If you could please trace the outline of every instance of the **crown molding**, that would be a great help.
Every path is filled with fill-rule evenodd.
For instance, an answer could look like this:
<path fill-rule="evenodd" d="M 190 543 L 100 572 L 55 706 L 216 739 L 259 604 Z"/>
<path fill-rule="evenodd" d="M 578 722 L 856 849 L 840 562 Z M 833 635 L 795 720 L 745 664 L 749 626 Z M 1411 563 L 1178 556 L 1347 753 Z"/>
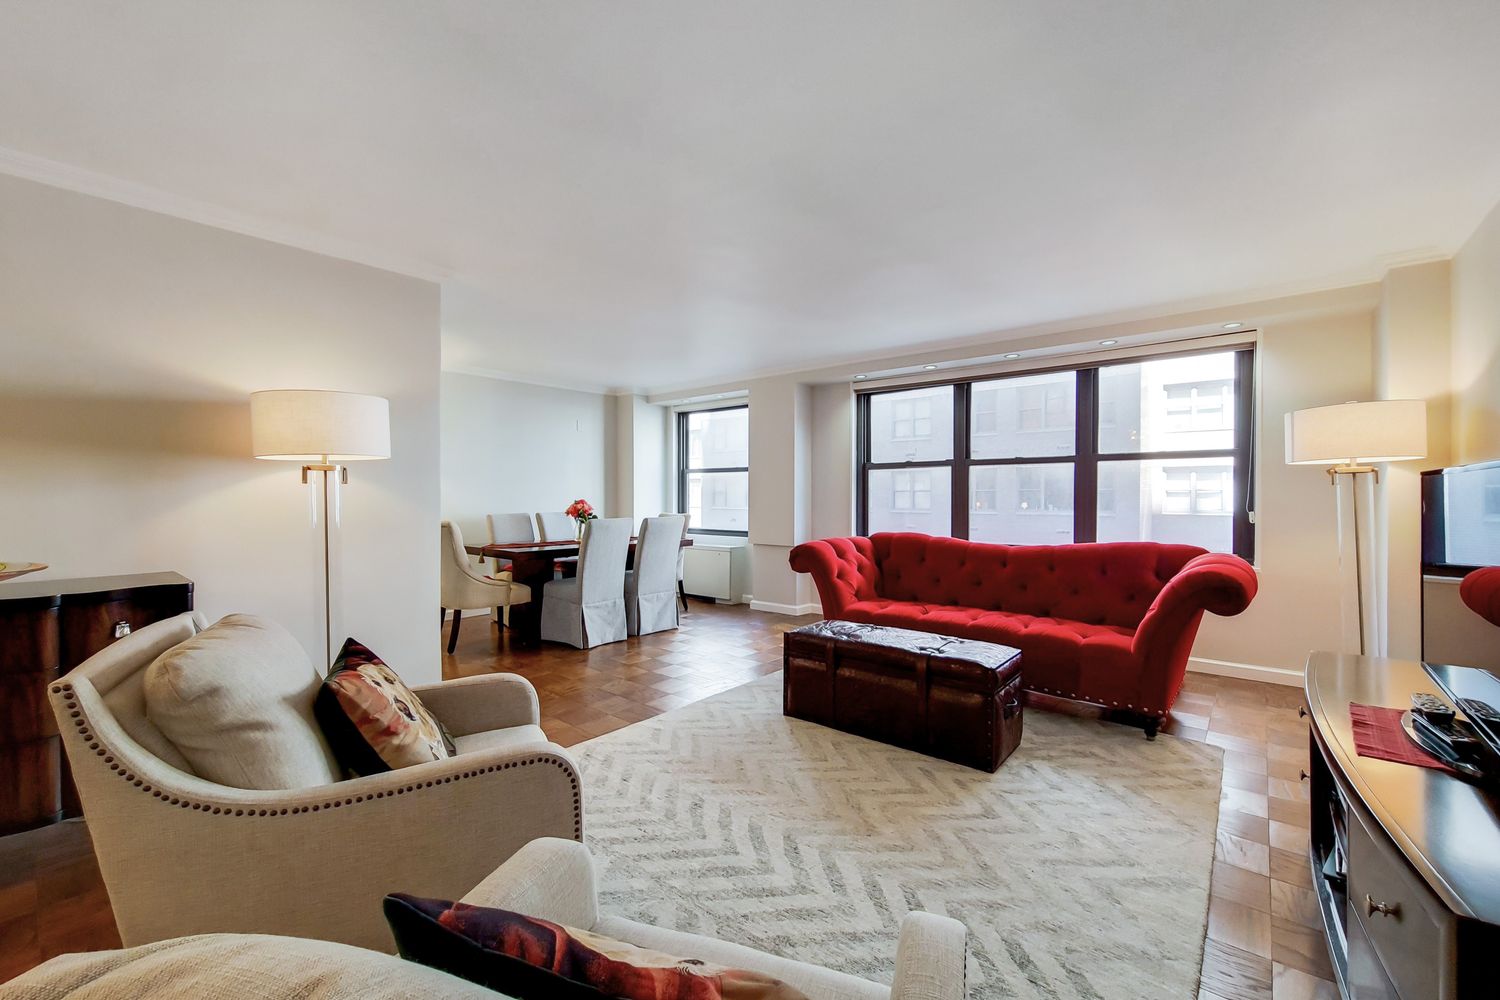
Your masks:
<path fill-rule="evenodd" d="M 1451 260 L 1453 255 L 1433 246 L 1428 246 L 1376 256 L 1375 265 L 1382 276 L 1388 271 L 1400 268 L 1440 262 Z"/>
<path fill-rule="evenodd" d="M 442 373 L 459 374 L 553 389 L 608 396 L 636 395 L 633 390 L 587 382 L 547 379 L 477 366 L 457 365 L 443 365 Z"/>
<path fill-rule="evenodd" d="M 298 226 L 271 221 L 249 213 L 174 194 L 155 187 L 0 146 L 0 174 L 23 179 L 267 241 L 439 284 L 453 276 L 449 271 L 430 262 L 383 251 Z"/>

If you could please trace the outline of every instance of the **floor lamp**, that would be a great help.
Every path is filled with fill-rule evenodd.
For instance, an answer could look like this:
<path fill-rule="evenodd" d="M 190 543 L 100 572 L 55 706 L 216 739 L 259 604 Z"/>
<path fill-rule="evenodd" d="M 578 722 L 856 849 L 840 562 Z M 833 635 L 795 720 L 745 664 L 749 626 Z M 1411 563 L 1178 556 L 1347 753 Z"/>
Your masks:
<path fill-rule="evenodd" d="M 1378 614 L 1370 572 L 1370 551 L 1375 543 L 1374 518 L 1375 489 L 1381 476 L 1375 463 L 1413 460 L 1427 456 L 1426 403 L 1421 400 L 1383 400 L 1345 403 L 1300 410 L 1286 414 L 1286 462 L 1295 465 L 1324 465 L 1335 491 L 1341 569 L 1347 593 L 1349 567 L 1353 570 L 1355 610 L 1351 617 L 1345 599 L 1341 603 L 1346 641 L 1351 623 L 1358 630 L 1358 653 L 1366 654 L 1379 630 Z"/>
<path fill-rule="evenodd" d="M 251 394 L 252 447 L 255 458 L 302 462 L 302 484 L 309 484 L 311 473 L 321 474 L 321 503 L 312 507 L 314 521 L 321 521 L 321 545 L 325 649 L 324 670 L 332 665 L 334 541 L 340 517 L 340 486 L 348 482 L 347 462 L 390 458 L 389 407 L 385 397 L 321 390 L 266 390 Z"/>

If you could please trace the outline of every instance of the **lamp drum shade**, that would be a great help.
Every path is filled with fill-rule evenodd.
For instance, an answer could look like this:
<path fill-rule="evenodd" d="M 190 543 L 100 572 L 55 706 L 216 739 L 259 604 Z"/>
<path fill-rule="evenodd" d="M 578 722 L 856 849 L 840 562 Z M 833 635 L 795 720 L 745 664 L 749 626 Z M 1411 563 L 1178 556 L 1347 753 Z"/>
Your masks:
<path fill-rule="evenodd" d="M 1328 464 L 1402 461 L 1423 458 L 1427 452 L 1426 404 L 1424 400 L 1381 400 L 1364 402 L 1350 402 L 1295 411 L 1286 414 L 1286 460 L 1288 464 Z"/>
<path fill-rule="evenodd" d="M 328 461 L 336 463 L 361 460 L 389 459 L 390 455 L 389 404 L 384 397 L 326 390 L 268 390 L 251 393 L 252 452 L 256 458 L 308 462 Z"/>

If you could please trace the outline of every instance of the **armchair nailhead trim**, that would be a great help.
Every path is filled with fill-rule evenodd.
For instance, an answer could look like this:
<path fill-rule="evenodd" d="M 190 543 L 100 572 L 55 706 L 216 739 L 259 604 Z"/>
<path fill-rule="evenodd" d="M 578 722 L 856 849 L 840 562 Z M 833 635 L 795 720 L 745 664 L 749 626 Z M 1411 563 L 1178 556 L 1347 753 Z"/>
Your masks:
<path fill-rule="evenodd" d="M 276 809 L 234 809 L 195 802 L 166 794 L 147 784 L 116 761 L 114 756 L 96 740 L 89 730 L 70 684 L 58 683 L 50 688 L 52 694 L 62 695 L 78 737 L 116 773 L 144 792 L 150 792 L 153 798 L 166 800 L 168 804 L 216 815 L 235 816 L 280 816 L 318 811 L 406 793 L 502 770 L 537 765 L 556 767 L 568 777 L 573 803 L 575 840 L 582 841 L 582 820 L 581 797 L 576 776 L 561 760 L 545 757 L 534 757 L 470 770 L 438 779 L 414 782 L 391 791 L 383 791 L 305 806 Z"/>

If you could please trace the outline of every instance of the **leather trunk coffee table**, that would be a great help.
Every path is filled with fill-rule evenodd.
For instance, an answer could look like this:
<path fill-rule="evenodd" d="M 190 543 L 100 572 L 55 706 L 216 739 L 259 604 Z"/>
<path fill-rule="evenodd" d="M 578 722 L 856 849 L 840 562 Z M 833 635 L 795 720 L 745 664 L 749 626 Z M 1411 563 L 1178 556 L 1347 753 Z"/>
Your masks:
<path fill-rule="evenodd" d="M 784 635 L 783 715 L 820 724 L 993 773 L 1017 747 L 1022 736 L 1021 651 L 991 642 L 961 639 L 905 629 L 826 620 L 789 631 Z"/>

